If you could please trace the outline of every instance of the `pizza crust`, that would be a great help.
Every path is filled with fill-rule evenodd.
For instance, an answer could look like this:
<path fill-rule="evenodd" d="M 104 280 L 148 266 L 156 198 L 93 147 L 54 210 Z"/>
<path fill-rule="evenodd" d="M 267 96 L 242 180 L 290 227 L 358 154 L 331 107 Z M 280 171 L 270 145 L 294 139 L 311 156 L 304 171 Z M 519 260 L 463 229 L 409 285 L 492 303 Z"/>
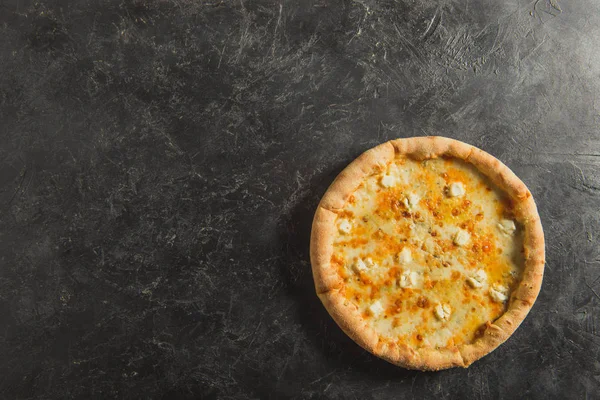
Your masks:
<path fill-rule="evenodd" d="M 333 182 L 323 197 L 315 214 L 311 235 L 310 255 L 316 292 L 329 313 L 345 333 L 366 350 L 392 363 L 409 369 L 426 370 L 438 370 L 458 366 L 465 367 L 494 350 L 510 336 L 525 318 L 536 299 L 541 286 L 545 261 L 544 237 L 541 223 L 533 197 L 523 182 L 504 164 L 486 152 L 463 142 L 443 137 L 416 137 L 389 141 L 366 151 L 346 167 Z M 379 173 L 398 155 L 420 160 L 442 157 L 452 157 L 461 159 L 473 165 L 511 198 L 514 203 L 515 216 L 524 226 L 524 266 L 522 278 L 517 288 L 511 294 L 506 312 L 487 327 L 481 336 L 473 342 L 449 349 L 422 348 L 418 350 L 382 339 L 368 324 L 355 305 L 343 297 L 343 282 L 338 272 L 330 263 L 333 252 L 333 242 L 337 228 L 334 224 L 338 213 L 366 177 Z"/>
<path fill-rule="evenodd" d="M 322 267 L 312 269 L 316 290 L 318 294 L 324 293 L 334 289 L 341 288 L 342 280 L 337 271 L 331 267 L 330 261 L 333 251 L 333 240 L 335 229 L 335 224 L 336 215 L 334 212 L 319 206 L 314 216 L 310 247 L 311 263 Z"/>

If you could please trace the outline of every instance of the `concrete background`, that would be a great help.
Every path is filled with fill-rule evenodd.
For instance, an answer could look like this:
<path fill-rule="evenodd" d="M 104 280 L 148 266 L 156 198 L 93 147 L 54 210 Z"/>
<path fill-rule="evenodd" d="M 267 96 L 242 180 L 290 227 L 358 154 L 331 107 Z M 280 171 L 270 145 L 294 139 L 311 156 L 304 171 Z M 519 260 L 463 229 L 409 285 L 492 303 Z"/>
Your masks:
<path fill-rule="evenodd" d="M 542 399 L 593 398 L 600 396 L 600 254 L 600 1 L 570 1 L 241 1 L 8 1 L 0 2 L 0 396 L 9 399 L 83 398 L 244 398 L 419 399 L 459 398 Z M 387 139 L 432 134 L 454 137 L 480 147 L 504 161 L 527 183 L 538 203 L 547 239 L 547 269 L 540 297 L 523 325 L 502 347 L 467 369 L 425 373 L 403 370 L 365 353 L 339 330 L 314 295 L 308 253 L 310 222 L 320 197 L 338 172 L 361 152 Z"/>

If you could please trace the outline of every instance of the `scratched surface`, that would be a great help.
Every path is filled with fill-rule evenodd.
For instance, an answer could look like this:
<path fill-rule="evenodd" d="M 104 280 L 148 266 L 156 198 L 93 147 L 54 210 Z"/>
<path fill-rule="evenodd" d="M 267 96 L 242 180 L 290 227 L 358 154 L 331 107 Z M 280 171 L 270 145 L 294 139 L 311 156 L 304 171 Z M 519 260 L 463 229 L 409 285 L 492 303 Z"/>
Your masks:
<path fill-rule="evenodd" d="M 306 1 L 19 1 L 0 1 L 0 398 L 85 398 L 329 398 L 333 399 L 452 398 L 599 398 L 600 378 L 600 1 L 570 1 Z M 439 134 L 463 140 L 487 150 L 508 164 L 529 186 L 537 200 L 547 237 L 547 267 L 541 295 L 520 330 L 494 353 L 468 368 L 432 373 L 405 371 L 367 354 L 341 333 L 314 295 L 308 257 L 309 229 L 317 202 L 337 173 L 362 151 L 390 138 Z"/>

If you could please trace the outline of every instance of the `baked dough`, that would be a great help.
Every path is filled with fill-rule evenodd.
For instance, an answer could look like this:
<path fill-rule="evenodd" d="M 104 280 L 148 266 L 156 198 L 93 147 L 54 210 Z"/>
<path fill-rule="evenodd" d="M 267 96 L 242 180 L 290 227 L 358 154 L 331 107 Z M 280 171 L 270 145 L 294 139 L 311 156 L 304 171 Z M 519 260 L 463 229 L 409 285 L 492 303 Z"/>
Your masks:
<path fill-rule="evenodd" d="M 405 368 L 424 370 L 436 370 L 458 366 L 465 367 L 494 350 L 512 334 L 530 310 L 540 290 L 544 266 L 544 236 L 536 205 L 527 187 L 510 169 L 488 153 L 462 142 L 442 137 L 416 137 L 389 141 L 363 153 L 340 173 L 322 198 L 313 221 L 310 250 L 313 275 L 317 294 L 332 317 L 351 338 L 365 349 L 382 358 Z"/>

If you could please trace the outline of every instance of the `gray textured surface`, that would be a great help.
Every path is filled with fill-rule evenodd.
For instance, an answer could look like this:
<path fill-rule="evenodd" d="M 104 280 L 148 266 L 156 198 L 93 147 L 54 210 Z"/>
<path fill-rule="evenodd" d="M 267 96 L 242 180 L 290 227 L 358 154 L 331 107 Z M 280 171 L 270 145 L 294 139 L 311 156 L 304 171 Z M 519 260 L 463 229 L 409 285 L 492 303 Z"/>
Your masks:
<path fill-rule="evenodd" d="M 600 3 L 596 1 L 363 1 L 203 2 L 182 0 L 157 2 L 79 1 L 0 2 L 0 395 L 4 398 L 371 398 L 598 398 L 600 382 L 600 257 L 597 244 L 600 233 Z M 503 160 L 528 184 L 538 202 L 547 238 L 547 270 L 540 298 L 520 330 L 496 351 L 467 370 L 422 373 L 402 370 L 368 355 L 341 333 L 314 296 L 307 250 L 312 214 L 321 195 L 338 172 L 359 153 L 389 138 L 439 133 L 475 144 Z"/>

